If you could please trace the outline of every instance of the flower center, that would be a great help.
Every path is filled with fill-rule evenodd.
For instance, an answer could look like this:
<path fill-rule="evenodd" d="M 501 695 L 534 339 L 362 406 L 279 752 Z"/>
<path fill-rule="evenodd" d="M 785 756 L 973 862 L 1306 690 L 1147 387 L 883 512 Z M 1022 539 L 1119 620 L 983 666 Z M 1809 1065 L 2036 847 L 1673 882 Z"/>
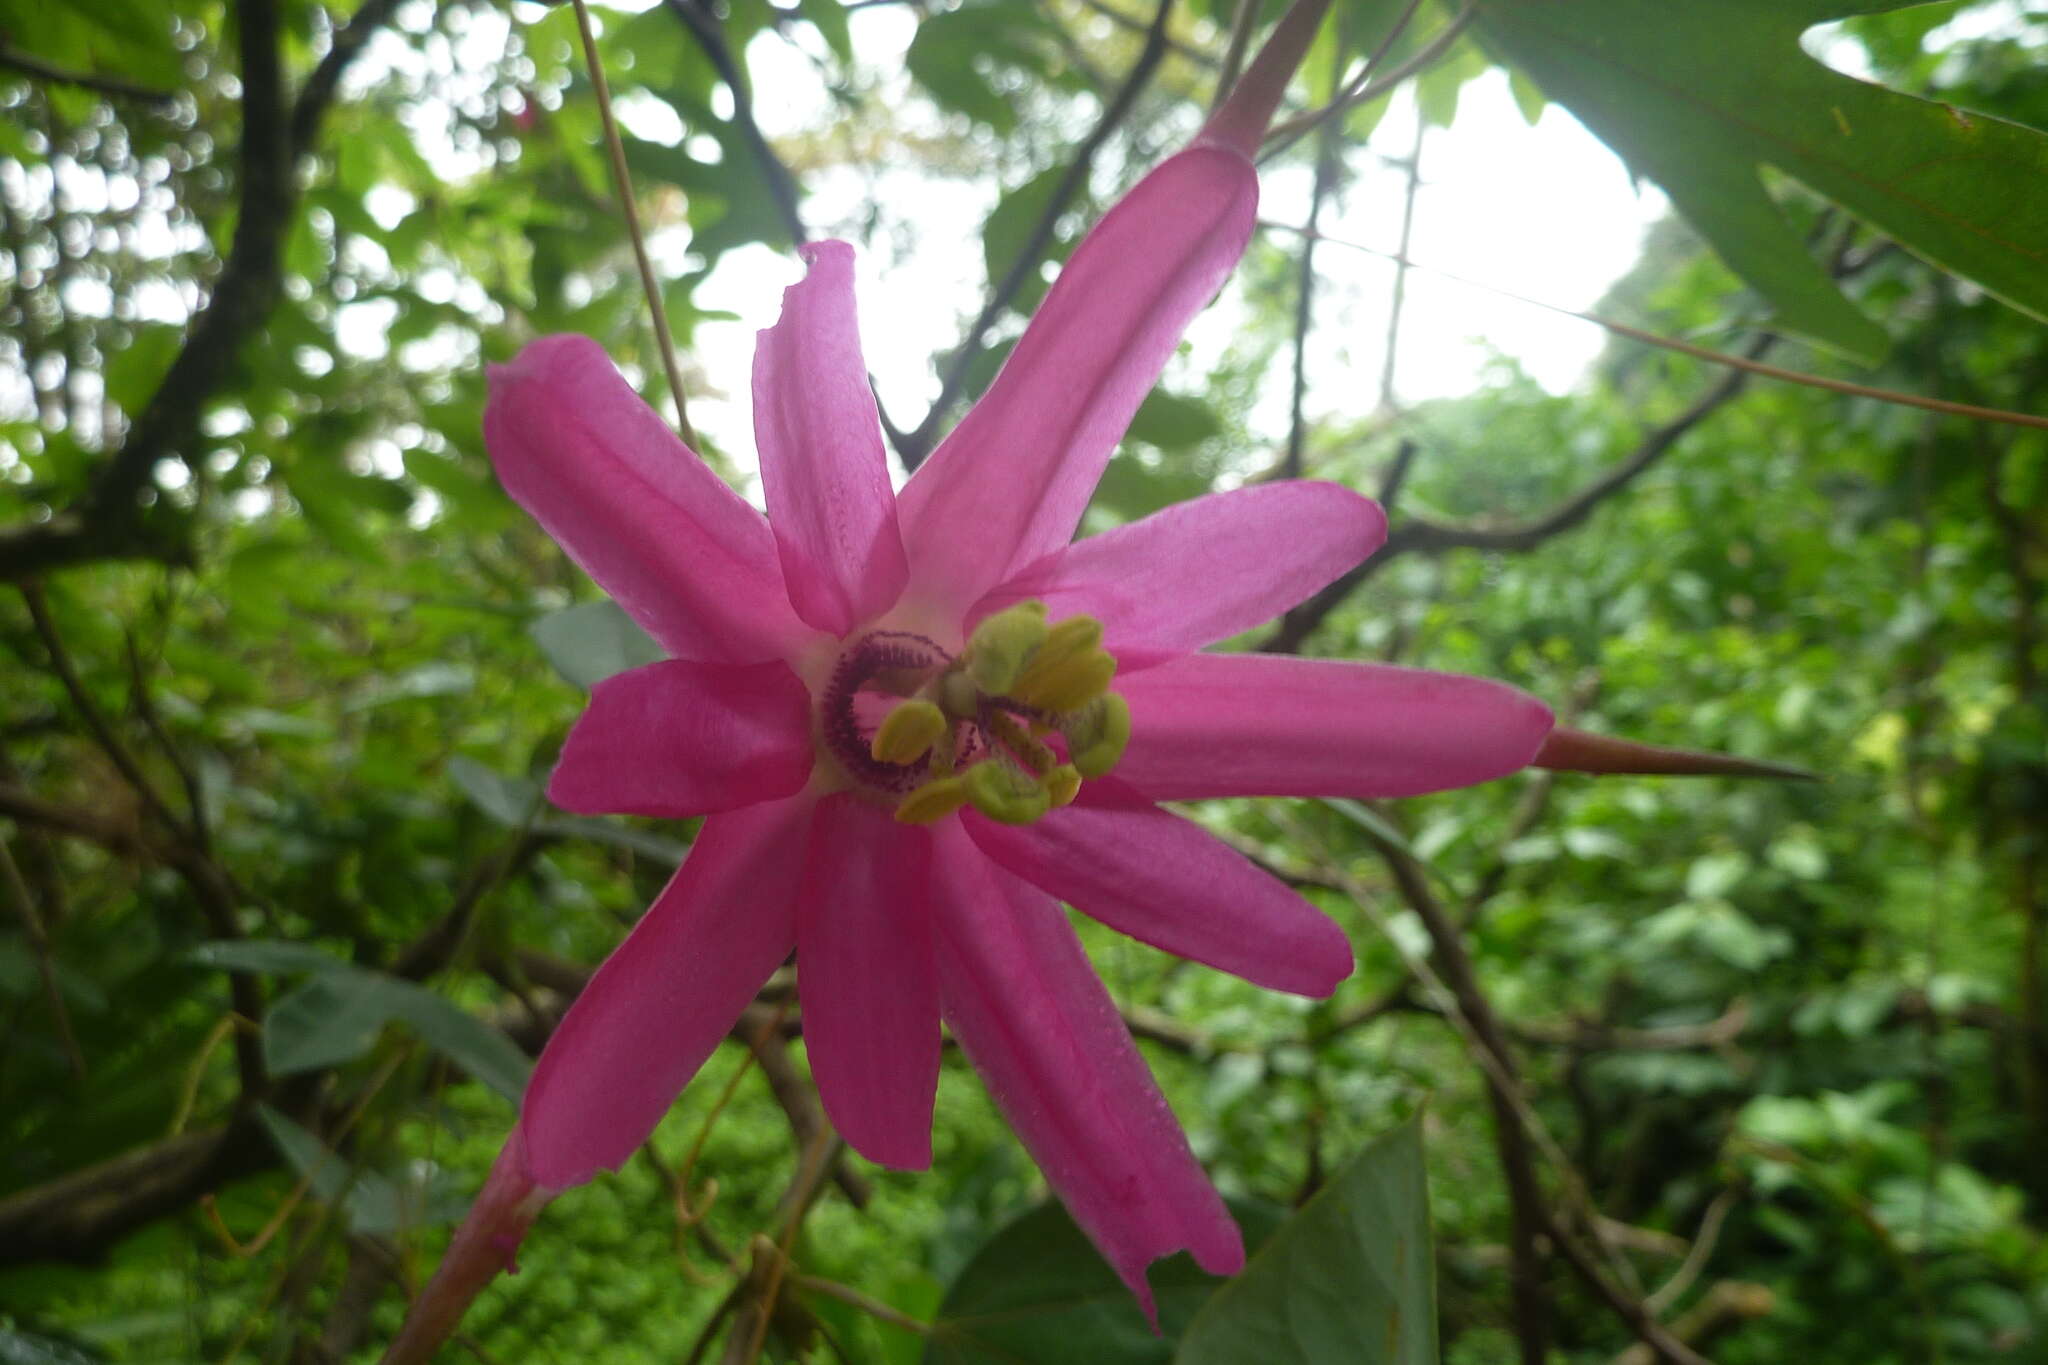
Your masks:
<path fill-rule="evenodd" d="M 1120 759 L 1131 732 L 1128 706 L 1109 689 L 1117 664 L 1101 647 L 1102 625 L 1087 615 L 1047 623 L 1044 603 L 1028 600 L 982 620 L 957 658 L 923 635 L 881 629 L 862 636 L 842 654 L 819 698 L 820 742 L 854 783 L 893 803 L 898 821 L 928 825 L 968 805 L 1001 822 L 1026 825 L 1073 800 L 1084 778 L 1101 777 Z"/>

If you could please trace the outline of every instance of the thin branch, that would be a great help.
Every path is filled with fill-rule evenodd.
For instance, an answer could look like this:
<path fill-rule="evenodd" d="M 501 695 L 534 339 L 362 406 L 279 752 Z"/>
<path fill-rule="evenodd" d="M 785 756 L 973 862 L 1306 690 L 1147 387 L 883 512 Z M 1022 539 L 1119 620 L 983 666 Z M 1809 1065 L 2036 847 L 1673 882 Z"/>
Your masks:
<path fill-rule="evenodd" d="M 1663 335 L 1582 310 L 1573 309 L 1410 260 L 1405 256 L 1322 234 L 1323 240 L 1369 254 L 1405 263 L 1443 279 L 1476 288 L 1522 304 L 1598 326 L 1613 334 L 1710 363 L 1809 388 L 1997 424 L 2048 430 L 2048 416 L 1930 397 L 1764 364 L 1751 355 L 1732 354 Z M 1877 253 L 1853 259 L 1838 251 L 1833 273 L 1843 279 L 1868 265 Z M 1262 226 L 1301 234 L 1307 229 L 1263 219 Z"/>
<path fill-rule="evenodd" d="M 1305 234 L 1299 258 L 1292 342 L 1293 364 L 1288 443 L 1281 468 L 1281 478 L 1296 479 L 1302 478 L 1308 425 L 1304 409 L 1307 391 L 1307 352 L 1313 324 L 1313 306 L 1316 277 L 1314 265 L 1315 239 Z M 1334 135 L 1327 127 L 1319 140 L 1307 222 L 1312 233 L 1341 168 L 1340 146 Z"/>
<path fill-rule="evenodd" d="M 1474 17 L 1475 6 L 1468 3 L 1449 24 L 1422 47 L 1379 79 L 1348 89 L 1326 106 L 1295 117 L 1274 127 L 1260 156 L 1261 162 L 1272 159 L 1315 128 L 1338 117 L 1348 109 L 1369 103 L 1392 91 L 1442 58 L 1461 36 Z"/>
<path fill-rule="evenodd" d="M 349 59 L 396 6 L 393 0 L 368 0 L 356 21 L 341 33 L 295 105 L 288 107 L 284 95 L 279 20 L 275 0 L 236 0 L 233 28 L 237 36 L 242 133 L 239 154 L 239 198 L 231 246 L 206 303 L 192 318 L 183 346 L 116 451 L 96 472 L 90 489 L 77 503 L 43 520 L 0 528 L 0 581 L 18 581 L 65 566 L 106 559 L 151 558 L 182 564 L 190 553 L 176 518 L 150 517 L 143 507 L 157 463 L 165 458 L 190 458 L 200 437 L 200 418 L 211 399 L 232 376 L 242 347 L 266 322 L 281 291 L 283 244 L 298 205 L 294 161 L 310 144 L 294 140 L 299 131 L 310 139 Z"/>
<path fill-rule="evenodd" d="M 969 371 L 985 347 L 987 334 L 1037 268 L 1059 219 L 1088 179 L 1096 154 L 1125 119 L 1166 53 L 1166 27 L 1174 0 L 1160 0 L 1145 44 L 1133 68 L 1075 154 L 1012 263 L 983 306 L 943 373 L 940 393 L 917 428 L 905 433 L 892 433 L 892 441 L 906 470 L 914 471 L 935 448 L 938 430 L 963 392 Z"/>
<path fill-rule="evenodd" d="M 687 414 L 687 399 L 667 318 L 661 288 L 647 252 L 630 175 L 614 115 L 610 93 L 585 0 L 571 0 L 609 158 L 617 205 L 625 224 L 677 416 L 677 427 L 686 445 L 693 447 L 698 443 Z"/>
<path fill-rule="evenodd" d="M 169 104 L 175 102 L 178 92 L 157 88 L 116 76 L 67 69 L 7 45 L 0 43 L 0 68 L 16 71 L 40 81 L 71 86 L 114 97 L 154 104 Z"/>
<path fill-rule="evenodd" d="M 1481 988 L 1459 932 L 1429 885 L 1427 870 L 1404 851 L 1368 833 L 1403 899 L 1429 934 L 1433 952 L 1427 962 L 1404 947 L 1382 912 L 1346 872 L 1331 864 L 1321 874 L 1359 905 L 1385 934 L 1426 993 L 1459 1032 L 1486 1083 L 1496 1119 L 1496 1134 L 1515 1218 L 1517 1253 L 1517 1318 L 1525 1332 L 1543 1320 L 1546 1304 L 1523 1296 L 1523 1270 L 1541 1233 L 1588 1285 L 1668 1365 L 1708 1365 L 1702 1358 L 1676 1339 L 1638 1299 L 1612 1279 L 1543 1198 L 1535 1182 L 1531 1152 L 1539 1148 L 1558 1176 L 1561 1189 L 1583 1224 L 1599 1238 L 1602 1219 L 1577 1172 L 1529 1104 L 1501 1023 Z M 1305 831 L 1298 831 L 1304 848 L 1312 843 Z M 1529 1337 L 1524 1335 L 1524 1354 L 1528 1358 Z"/>
<path fill-rule="evenodd" d="M 1403 319 L 1409 269 L 1406 262 L 1411 250 L 1416 207 L 1421 185 L 1420 158 L 1426 137 L 1427 123 L 1418 107 L 1415 132 L 1406 166 L 1405 188 L 1399 242 L 1400 261 L 1396 265 L 1389 311 L 1381 376 L 1379 405 L 1382 411 L 1392 412 L 1398 408 L 1395 383 L 1399 336 Z"/>
<path fill-rule="evenodd" d="M 668 9 L 688 28 L 732 94 L 734 109 L 733 120 L 761 170 L 781 222 L 793 244 L 801 245 L 809 239 L 798 208 L 799 192 L 793 175 L 768 142 L 755 117 L 750 82 L 727 41 L 719 21 L 697 0 L 665 0 Z"/>
<path fill-rule="evenodd" d="M 1256 27 L 1261 7 L 1258 0 L 1239 0 L 1232 18 L 1226 51 L 1217 75 L 1208 112 L 1213 116 L 1228 97 L 1240 77 L 1253 32 Z"/>
<path fill-rule="evenodd" d="M 1628 457 L 1549 510 L 1528 521 L 1505 527 L 1487 528 L 1450 526 L 1418 518 L 1406 518 L 1395 526 L 1381 550 L 1288 613 L 1261 647 L 1265 652 L 1290 653 L 1298 651 L 1311 633 L 1363 583 L 1408 552 L 1437 553 L 1458 547 L 1496 551 L 1527 551 L 1585 522 L 1601 504 L 1624 489 L 1660 461 L 1682 437 L 1743 390 L 1749 376 L 1740 370 L 1723 374 L 1680 415 L 1646 433 Z M 1751 343 L 1750 355 L 1761 355 L 1778 342 L 1775 334 L 1763 333 Z"/>
<path fill-rule="evenodd" d="M 6 840 L 0 838 L 0 890 L 12 904 L 29 942 L 59 1041 L 75 1079 L 83 1083 L 87 1078 L 86 1061 L 76 1039 L 55 973 L 53 950 L 41 918 L 37 912 L 32 895 Z"/>
<path fill-rule="evenodd" d="M 830 1132 L 816 1099 L 814 1090 L 799 1076 L 786 1051 L 786 1042 L 779 1036 L 771 1036 L 758 1029 L 742 1029 L 736 1025 L 733 1034 L 748 1044 L 775 1100 L 782 1109 L 799 1148 L 806 1148 L 823 1132 Z M 866 1178 L 840 1160 L 834 1160 L 831 1175 L 837 1185 L 855 1208 L 866 1209 L 874 1191 Z"/>
<path fill-rule="evenodd" d="M 292 150 L 295 158 L 313 151 L 324 117 L 335 96 L 341 76 L 397 8 L 400 0 L 364 0 L 346 26 L 332 33 L 329 48 L 305 82 L 293 104 L 290 121 Z"/>
<path fill-rule="evenodd" d="M 1685 1294 L 1703 1270 L 1711 1256 L 1728 1215 L 1743 1194 L 1739 1186 L 1729 1186 L 1721 1191 L 1710 1203 L 1683 1262 L 1667 1281 L 1645 1299 L 1645 1305 L 1653 1312 L 1663 1312 Z"/>

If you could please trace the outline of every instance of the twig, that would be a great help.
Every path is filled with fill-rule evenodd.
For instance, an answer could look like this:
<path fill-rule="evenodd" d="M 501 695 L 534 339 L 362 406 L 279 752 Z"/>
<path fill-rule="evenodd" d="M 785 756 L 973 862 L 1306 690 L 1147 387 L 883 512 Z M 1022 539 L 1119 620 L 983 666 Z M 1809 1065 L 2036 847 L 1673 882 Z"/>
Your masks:
<path fill-rule="evenodd" d="M 765 1027 L 748 1030 L 745 1039 L 775 1100 L 782 1109 L 800 1149 L 809 1145 L 821 1131 L 829 1132 L 829 1127 L 814 1097 L 814 1092 L 797 1073 L 780 1038 L 774 1036 L 776 1020 L 770 1019 Z M 872 1187 L 864 1176 L 841 1161 L 833 1162 L 832 1179 L 855 1207 L 864 1210 L 872 1199 Z"/>
<path fill-rule="evenodd" d="M 1536 1234 L 1544 1235 L 1588 1285 L 1668 1365 L 1708 1365 L 1669 1332 L 1645 1306 L 1609 1276 L 1542 1197 L 1534 1178 L 1531 1148 L 1540 1149 L 1558 1176 L 1562 1191 L 1597 1239 L 1601 1218 L 1581 1178 L 1527 1100 L 1498 1016 L 1482 991 L 1460 935 L 1431 888 L 1423 867 L 1401 850 L 1368 832 L 1403 898 L 1430 936 L 1434 967 L 1404 947 L 1370 897 L 1342 869 L 1332 865 L 1321 870 L 1375 921 L 1416 979 L 1459 1032 L 1486 1081 L 1496 1120 L 1496 1134 L 1508 1183 L 1518 1245 L 1516 1287 L 1518 1324 L 1523 1328 L 1524 1357 L 1531 1360 L 1530 1329 L 1541 1329 L 1546 1304 L 1523 1297 L 1522 1270 L 1533 1257 Z M 1297 823 L 1294 832 L 1305 848 L 1311 841 Z M 1530 1284 L 1530 1293 L 1541 1296 L 1541 1284 Z"/>
<path fill-rule="evenodd" d="M 1710 1203 L 1684 1260 L 1668 1280 L 1644 1299 L 1645 1306 L 1654 1313 L 1663 1313 L 1690 1288 L 1710 1259 L 1727 1216 L 1741 1196 L 1740 1187 L 1731 1186 L 1722 1190 Z"/>
<path fill-rule="evenodd" d="M 1297 652 L 1315 628 L 1363 583 L 1409 552 L 1435 553 L 1454 548 L 1474 548 L 1495 551 L 1526 551 L 1585 522 L 1604 501 L 1618 493 L 1660 461 L 1682 437 L 1746 387 L 1747 374 L 1733 370 L 1718 379 L 1680 415 L 1646 433 L 1628 457 L 1543 514 L 1525 522 L 1502 528 L 1454 527 L 1417 518 L 1403 518 L 1378 552 L 1288 613 L 1260 648 L 1266 652 Z M 1751 344 L 1751 355 L 1761 354 L 1777 342 L 1775 334 L 1763 333 Z"/>
<path fill-rule="evenodd" d="M 242 936 L 237 914 L 241 898 L 232 878 L 211 858 L 192 829 L 179 822 L 134 757 L 114 733 L 82 683 L 52 619 L 40 583 L 28 582 L 20 587 L 36 631 L 48 654 L 50 666 L 100 749 L 174 841 L 166 860 L 184 876 L 213 935 L 226 940 Z M 239 1075 L 245 1097 L 253 1099 L 266 1088 L 267 1070 L 258 1040 L 238 1034 L 234 1041 Z M 235 1011 L 247 1018 L 261 1018 L 264 997 L 257 981 L 247 974 L 229 973 L 229 989 Z"/>
<path fill-rule="evenodd" d="M 1232 18 L 1226 51 L 1217 75 L 1208 112 L 1213 116 L 1231 92 L 1240 76 L 1253 32 L 1256 27 L 1261 7 L 1258 0 L 1239 0 Z"/>
<path fill-rule="evenodd" d="M 804 1290 L 837 1298 L 869 1316 L 920 1336 L 930 1335 L 932 1328 L 930 1324 L 902 1312 L 852 1287 L 830 1279 L 806 1274 L 792 1276 L 792 1283 Z"/>
<path fill-rule="evenodd" d="M 695 448 L 697 441 L 687 414 L 687 401 L 660 286 L 647 252 L 629 172 L 613 112 L 610 94 L 585 0 L 572 0 L 580 37 L 608 151 L 617 201 L 630 241 L 677 416 L 677 426 L 685 444 Z"/>
<path fill-rule="evenodd" d="M 306 149 L 343 68 L 395 6 L 395 0 L 371 0 L 341 34 L 295 106 L 288 109 L 284 97 L 276 0 L 236 0 L 232 30 L 237 34 L 242 134 L 239 152 L 239 197 L 231 246 L 205 305 L 194 315 L 180 350 L 113 456 L 99 467 L 85 496 L 46 520 L 0 528 L 0 580 L 19 581 L 61 567 L 102 559 L 151 558 L 183 563 L 190 555 L 175 522 L 145 516 L 140 500 L 160 459 L 191 454 L 200 436 L 199 418 L 212 397 L 232 375 L 239 350 L 270 314 L 281 288 L 283 243 L 299 198 L 292 161 Z M 294 142 L 295 131 L 303 131 L 309 141 Z"/>
<path fill-rule="evenodd" d="M 55 973 L 53 951 L 42 921 L 36 910 L 32 895 L 6 840 L 0 838 L 0 889 L 5 891 L 27 936 L 59 1041 L 75 1079 L 82 1083 L 88 1078 L 86 1062 L 75 1036 Z"/>
<path fill-rule="evenodd" d="M 2048 430 L 2048 416 L 1918 395 L 1765 364 L 1751 355 L 1733 354 L 1662 335 L 1609 318 L 1546 301 L 1408 259 L 1405 253 L 1391 253 L 1320 233 L 1322 240 L 1402 263 L 1444 279 L 1483 290 L 1522 304 L 1595 325 L 1616 335 L 1714 364 L 1809 388 L 1997 424 Z M 1262 226 L 1305 235 L 1307 228 L 1261 219 Z M 1846 276 L 1868 262 L 1866 257 L 1851 263 L 1845 255 L 1836 273 Z"/>
<path fill-rule="evenodd" d="M 42 81 L 73 86 L 106 95 L 154 104 L 168 104 L 176 101 L 176 91 L 163 90 L 116 76 L 67 69 L 0 43 L 0 68 L 10 69 Z"/>
<path fill-rule="evenodd" d="M 1281 469 L 1283 479 L 1302 478 L 1308 426 L 1304 410 L 1307 390 L 1306 358 L 1313 321 L 1313 303 L 1316 278 L 1314 266 L 1314 234 L 1323 208 L 1342 165 L 1340 146 L 1332 128 L 1325 126 L 1319 139 L 1307 221 L 1310 234 L 1304 234 L 1299 258 L 1292 343 L 1293 365 L 1288 442 Z M 1333 48 L 1333 63 L 1342 63 L 1342 45 Z"/>
<path fill-rule="evenodd" d="M 732 94 L 735 124 L 759 166 L 780 219 L 793 244 L 801 245 L 809 239 L 798 206 L 799 193 L 794 177 L 766 139 L 755 116 L 750 83 L 715 17 L 697 0 L 666 0 L 667 7 L 690 31 Z"/>
<path fill-rule="evenodd" d="M 1128 76 L 1082 143 L 1005 274 L 990 295 L 945 369 L 939 394 L 916 429 L 890 433 L 905 470 L 914 471 L 935 447 L 937 431 L 962 393 L 970 369 L 983 350 L 990 329 L 1036 270 L 1056 224 L 1089 176 L 1097 152 L 1126 117 L 1166 53 L 1166 24 L 1175 0 L 1160 0 L 1143 49 Z"/>
<path fill-rule="evenodd" d="M 1399 335 L 1403 317 L 1409 268 L 1406 262 L 1411 249 L 1416 206 L 1421 183 L 1420 160 L 1428 124 L 1418 107 L 1415 132 L 1406 166 L 1406 179 L 1399 242 L 1400 261 L 1396 265 L 1390 304 L 1381 376 L 1379 405 L 1382 411 L 1395 411 L 1398 407 L 1395 382 Z"/>
<path fill-rule="evenodd" d="M 1475 5 L 1469 3 L 1425 45 L 1378 80 L 1348 89 L 1329 104 L 1286 121 L 1273 128 L 1259 159 L 1263 162 L 1272 159 L 1315 128 L 1350 109 L 1376 100 L 1443 58 L 1474 18 Z"/>

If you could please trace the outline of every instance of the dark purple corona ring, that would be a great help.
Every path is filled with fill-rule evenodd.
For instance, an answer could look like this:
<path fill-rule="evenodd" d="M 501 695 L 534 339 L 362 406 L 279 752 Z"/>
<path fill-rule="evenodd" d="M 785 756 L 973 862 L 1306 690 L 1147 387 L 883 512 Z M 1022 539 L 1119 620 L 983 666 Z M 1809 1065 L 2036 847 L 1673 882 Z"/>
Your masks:
<path fill-rule="evenodd" d="M 922 783 L 928 775 L 923 767 L 880 761 L 871 752 L 872 732 L 865 732 L 856 713 L 856 695 L 876 682 L 885 685 L 875 690 L 904 696 L 955 660 L 928 637 L 907 632 L 877 631 L 864 636 L 842 655 L 818 701 L 821 742 L 852 779 L 876 791 L 901 796 Z"/>

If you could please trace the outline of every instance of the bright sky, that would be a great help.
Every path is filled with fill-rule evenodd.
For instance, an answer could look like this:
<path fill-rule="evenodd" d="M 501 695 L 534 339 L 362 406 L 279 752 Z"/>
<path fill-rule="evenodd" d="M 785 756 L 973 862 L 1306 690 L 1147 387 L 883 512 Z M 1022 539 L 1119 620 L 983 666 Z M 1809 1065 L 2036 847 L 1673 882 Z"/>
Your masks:
<path fill-rule="evenodd" d="M 1635 188 L 1618 159 L 1562 110 L 1552 106 L 1532 128 L 1516 109 L 1505 79 L 1495 72 L 1466 87 L 1454 127 L 1427 135 L 1412 255 L 1419 262 L 1569 307 L 1585 308 L 1634 261 L 1645 230 L 1666 208 L 1655 187 Z M 929 357 L 954 344 L 986 285 L 978 227 L 1001 187 L 922 181 L 905 174 L 899 191 L 918 206 L 924 237 L 915 258 L 897 263 L 863 257 L 858 278 L 863 339 L 883 402 L 900 423 L 917 421 L 937 388 Z M 1397 391 L 1407 401 L 1470 391 L 1494 355 L 1510 355 L 1553 391 L 1570 388 L 1606 340 L 1597 328 L 1417 271 L 1411 273 L 1397 358 Z M 1377 397 L 1394 266 L 1381 258 L 1332 246 L 1319 252 L 1318 327 L 1311 359 L 1311 408 L 1359 414 Z M 704 305 L 734 312 L 740 321 L 701 326 L 695 359 L 726 398 L 693 400 L 691 417 L 744 463 L 753 450 L 746 398 L 754 331 L 774 322 L 782 286 L 798 277 L 797 263 L 763 247 L 730 253 L 698 292 Z M 765 34 L 748 51 L 756 87 L 774 94 L 759 111 L 769 136 L 795 132 L 830 110 L 813 65 L 781 40 Z M 1325 233 L 1389 252 L 1397 247 L 1405 177 L 1381 167 L 1350 187 L 1340 213 L 1324 212 Z M 882 5 L 855 13 L 853 31 L 860 58 L 882 69 L 897 68 L 916 23 L 909 12 Z M 1262 215 L 1278 221 L 1304 221 L 1310 184 L 1305 168 L 1284 167 L 1266 175 Z M 858 217 L 860 184 L 810 181 L 806 212 L 819 222 Z M 1399 106 L 1376 129 L 1372 143 L 1392 155 L 1406 156 L 1414 134 L 1413 113 Z M 1190 332 L 1198 353 L 1219 347 L 1234 325 L 1227 294 Z M 1276 442 L 1285 436 L 1285 376 L 1275 374 L 1271 397 L 1256 416 Z M 679 267 L 687 238 L 662 243 Z"/>

